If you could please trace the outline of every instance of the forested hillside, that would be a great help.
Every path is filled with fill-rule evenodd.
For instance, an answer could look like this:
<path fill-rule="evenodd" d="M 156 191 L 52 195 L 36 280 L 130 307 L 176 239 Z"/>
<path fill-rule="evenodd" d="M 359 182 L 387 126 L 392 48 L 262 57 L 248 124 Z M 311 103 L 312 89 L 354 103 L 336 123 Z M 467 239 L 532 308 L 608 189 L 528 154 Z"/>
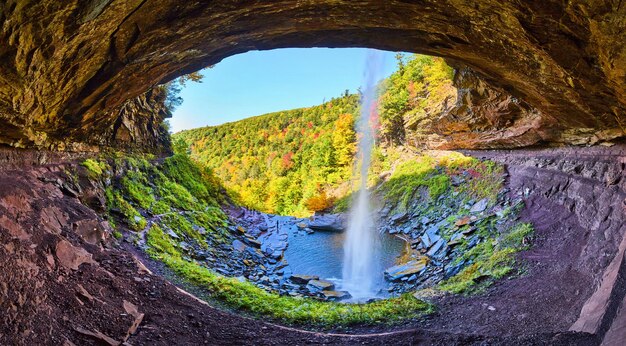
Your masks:
<path fill-rule="evenodd" d="M 244 205 L 264 212 L 286 215 L 307 216 L 312 212 L 330 207 L 335 199 L 348 192 L 357 140 L 354 123 L 359 111 L 359 95 L 346 94 L 318 106 L 267 114 L 217 126 L 194 129 L 175 134 L 174 138 L 190 149 L 193 158 L 210 167 L 239 202 Z M 404 145 L 408 139 L 414 139 L 410 142 L 414 147 L 425 134 L 418 131 L 425 122 L 432 122 L 455 96 L 452 80 L 453 71 L 442 59 L 416 55 L 409 57 L 398 55 L 398 70 L 379 84 L 379 146 L 375 149 L 373 169 L 379 172 L 390 167 L 384 147 Z"/>

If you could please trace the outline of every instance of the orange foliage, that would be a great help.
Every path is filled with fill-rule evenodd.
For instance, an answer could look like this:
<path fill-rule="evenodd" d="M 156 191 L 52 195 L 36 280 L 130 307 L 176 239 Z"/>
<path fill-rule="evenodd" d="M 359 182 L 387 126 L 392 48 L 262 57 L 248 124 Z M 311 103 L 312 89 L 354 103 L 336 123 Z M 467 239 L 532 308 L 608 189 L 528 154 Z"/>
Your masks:
<path fill-rule="evenodd" d="M 314 212 L 322 211 L 328 209 L 333 206 L 334 202 L 334 197 L 328 197 L 325 191 L 323 191 L 316 196 L 311 197 L 304 202 L 305 206 L 309 211 Z"/>

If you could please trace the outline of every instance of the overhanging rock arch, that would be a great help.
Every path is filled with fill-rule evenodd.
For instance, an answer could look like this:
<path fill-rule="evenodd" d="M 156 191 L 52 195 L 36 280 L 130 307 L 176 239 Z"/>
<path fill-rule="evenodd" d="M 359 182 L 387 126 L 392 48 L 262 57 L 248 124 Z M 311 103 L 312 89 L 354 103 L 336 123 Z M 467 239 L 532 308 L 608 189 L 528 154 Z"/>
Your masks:
<path fill-rule="evenodd" d="M 492 104 L 508 93 L 528 103 L 519 114 L 502 126 L 490 126 L 491 122 L 456 133 L 437 130 L 451 137 L 450 147 L 510 147 L 545 142 L 583 143 L 623 136 L 626 119 L 626 5 L 619 1 L 554 0 L 504 1 L 418 0 L 356 1 L 313 0 L 305 1 L 254 1 L 232 0 L 190 2 L 171 0 L 84 0 L 64 1 L 42 0 L 9 0 L 0 5 L 0 125 L 0 142 L 12 145 L 81 150 L 111 145 L 121 125 L 125 127 L 123 146 L 131 142 L 139 146 L 159 147 L 161 133 L 155 125 L 164 114 L 149 101 L 159 97 L 158 93 L 142 94 L 156 85 L 181 75 L 218 62 L 225 57 L 250 50 L 289 47 L 366 47 L 417 52 L 442 56 L 457 67 L 467 66 L 481 75 L 476 79 L 485 86 L 478 94 L 465 91 L 466 95 L 491 98 Z M 456 120 L 470 122 L 485 115 L 471 109 Z M 488 117 L 507 116 L 487 106 Z M 485 92 L 491 85 L 497 86 L 493 91 Z"/>

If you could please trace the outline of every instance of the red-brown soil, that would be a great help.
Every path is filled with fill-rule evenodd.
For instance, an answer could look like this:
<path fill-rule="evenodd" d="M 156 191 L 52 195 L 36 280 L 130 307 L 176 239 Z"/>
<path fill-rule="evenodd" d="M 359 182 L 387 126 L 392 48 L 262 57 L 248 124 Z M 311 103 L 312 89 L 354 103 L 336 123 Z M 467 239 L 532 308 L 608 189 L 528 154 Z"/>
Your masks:
<path fill-rule="evenodd" d="M 284 327 L 216 309 L 179 290 L 160 275 L 148 273 L 127 247 L 117 245 L 107 236 L 110 232 L 94 210 L 81 201 L 97 208 L 97 194 L 82 178 L 77 185 L 65 172 L 78 166 L 56 159 L 54 164 L 2 164 L 0 170 L 0 304 L 3 312 L 0 327 L 0 345 L 76 345 L 129 343 L 135 345 L 242 345 L 358 344 L 389 345 L 430 344 L 582 345 L 599 344 L 606 333 L 619 336 L 619 330 L 612 326 L 624 296 L 624 264 L 618 260 L 616 266 L 610 266 L 620 253 L 619 245 L 622 239 L 624 188 L 622 161 L 623 148 L 582 149 L 472 153 L 508 163 L 510 193 L 528 193 L 522 219 L 535 223 L 536 237 L 533 248 L 519 255 L 525 275 L 503 280 L 478 296 L 450 296 L 434 299 L 439 311 L 425 319 L 394 327 L 362 327 L 335 333 L 310 332 L 297 328 Z M 609 287 L 605 300 L 597 291 L 598 287 Z M 599 315 L 592 307 L 602 305 Z M 580 317 L 583 307 L 589 312 Z M 608 269 L 616 274 L 613 281 Z"/>

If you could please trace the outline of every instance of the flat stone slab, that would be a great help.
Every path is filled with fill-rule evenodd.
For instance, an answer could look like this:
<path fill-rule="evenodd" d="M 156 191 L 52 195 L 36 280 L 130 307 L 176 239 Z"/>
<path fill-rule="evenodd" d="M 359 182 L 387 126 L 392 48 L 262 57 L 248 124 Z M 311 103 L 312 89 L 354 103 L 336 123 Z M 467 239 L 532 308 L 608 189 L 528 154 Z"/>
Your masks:
<path fill-rule="evenodd" d="M 428 258 L 424 257 L 417 260 L 413 260 L 401 265 L 394 266 L 385 270 L 385 275 L 394 281 L 410 275 L 417 274 L 425 268 L 428 263 Z"/>
<path fill-rule="evenodd" d="M 309 281 L 314 280 L 318 280 L 319 276 L 312 275 L 308 275 L 294 274 L 288 279 L 291 281 L 298 284 L 307 284 Z"/>
<path fill-rule="evenodd" d="M 470 213 L 477 213 L 481 212 L 485 210 L 488 204 L 489 200 L 487 198 L 483 198 L 485 199 L 482 199 L 473 205 L 471 209 L 470 208 Z"/>
<path fill-rule="evenodd" d="M 325 299 L 330 300 L 337 301 L 351 298 L 351 296 L 349 292 L 345 291 L 325 290 L 324 289 L 321 293 Z"/>
<path fill-rule="evenodd" d="M 308 282 L 307 287 L 310 291 L 314 292 L 326 290 L 333 290 L 334 288 L 334 283 L 331 282 L 326 280 L 313 279 Z"/>
<path fill-rule="evenodd" d="M 446 254 L 445 253 L 446 247 L 446 242 L 444 239 L 440 238 L 436 243 L 434 243 L 426 255 L 429 257 L 433 258 L 437 258 L 441 257 Z"/>

